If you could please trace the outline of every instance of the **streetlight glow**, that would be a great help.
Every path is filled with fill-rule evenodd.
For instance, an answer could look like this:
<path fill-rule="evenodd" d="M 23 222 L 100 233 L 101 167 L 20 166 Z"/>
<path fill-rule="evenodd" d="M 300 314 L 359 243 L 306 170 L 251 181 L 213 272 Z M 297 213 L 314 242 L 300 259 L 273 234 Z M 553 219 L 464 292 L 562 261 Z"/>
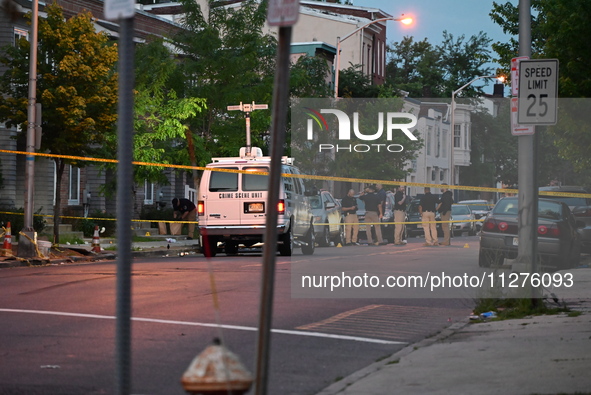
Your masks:
<path fill-rule="evenodd" d="M 335 82 L 335 86 L 334 97 L 338 98 L 339 77 L 341 44 L 341 42 L 347 39 L 355 34 L 360 31 L 371 25 L 379 22 L 392 21 L 400 22 L 406 25 L 409 25 L 414 22 L 412 17 L 404 17 L 403 13 L 401 18 L 387 17 L 373 20 L 366 24 L 354 30 L 343 37 L 337 37 L 336 55 L 335 76 L 334 78 Z"/>

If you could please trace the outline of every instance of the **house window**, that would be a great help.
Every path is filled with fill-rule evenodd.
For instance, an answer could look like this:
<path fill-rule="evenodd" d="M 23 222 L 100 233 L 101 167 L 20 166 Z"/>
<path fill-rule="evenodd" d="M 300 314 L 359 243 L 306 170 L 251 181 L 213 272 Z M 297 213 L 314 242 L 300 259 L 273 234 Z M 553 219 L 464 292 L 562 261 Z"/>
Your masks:
<path fill-rule="evenodd" d="M 28 42 L 29 36 L 29 32 L 26 30 L 18 28 L 14 28 L 14 46 L 17 46 L 18 43 L 21 38 L 25 38 Z"/>
<path fill-rule="evenodd" d="M 454 125 L 454 148 L 461 148 L 461 125 Z"/>
<path fill-rule="evenodd" d="M 443 149 L 442 156 L 443 158 L 447 158 L 447 151 L 449 148 L 447 142 L 447 131 L 444 130 L 443 132 L 442 143 Z"/>
<path fill-rule="evenodd" d="M 144 204 L 151 205 L 149 204 L 154 204 L 154 184 L 149 182 L 147 181 L 149 180 L 144 180 Z"/>
<path fill-rule="evenodd" d="M 445 179 L 445 170 L 442 170 L 440 173 L 440 181 L 444 181 Z"/>
<path fill-rule="evenodd" d="M 427 155 L 431 155 L 432 134 L 432 127 L 430 126 L 428 127 L 427 138 Z"/>
<path fill-rule="evenodd" d="M 68 205 L 80 205 L 80 168 L 69 165 L 69 186 Z"/>
<path fill-rule="evenodd" d="M 436 145 L 435 152 L 435 156 L 438 157 L 440 157 L 441 153 L 441 135 L 440 131 L 438 127 L 436 127 L 436 133 L 435 131 L 436 139 L 435 143 Z"/>
<path fill-rule="evenodd" d="M 433 181 L 437 180 L 436 179 L 436 172 L 437 174 L 436 170 L 432 170 L 431 179 Z"/>

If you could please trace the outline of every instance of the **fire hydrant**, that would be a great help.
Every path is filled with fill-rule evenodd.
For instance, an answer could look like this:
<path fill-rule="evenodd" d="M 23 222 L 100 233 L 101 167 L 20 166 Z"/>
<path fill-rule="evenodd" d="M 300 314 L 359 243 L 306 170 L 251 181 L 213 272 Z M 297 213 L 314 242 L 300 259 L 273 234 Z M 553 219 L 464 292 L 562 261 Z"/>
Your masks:
<path fill-rule="evenodd" d="M 225 395 L 229 393 L 240 395 L 247 392 L 252 384 L 253 380 L 252 376 L 244 366 L 236 355 L 220 344 L 219 340 L 215 339 L 214 344 L 209 346 L 194 359 L 184 373 L 181 380 L 184 390 L 191 394 L 212 395 Z"/>

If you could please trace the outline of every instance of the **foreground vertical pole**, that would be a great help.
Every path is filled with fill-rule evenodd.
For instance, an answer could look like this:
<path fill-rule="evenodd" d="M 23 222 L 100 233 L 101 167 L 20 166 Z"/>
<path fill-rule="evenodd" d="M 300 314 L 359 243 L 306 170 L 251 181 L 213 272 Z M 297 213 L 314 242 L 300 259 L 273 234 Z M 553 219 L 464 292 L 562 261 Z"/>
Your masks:
<path fill-rule="evenodd" d="M 255 395 L 267 395 L 270 346 L 270 334 L 271 330 L 274 290 L 275 262 L 277 251 L 277 207 L 279 199 L 279 187 L 281 180 L 281 161 L 285 139 L 285 132 L 289 94 L 289 63 L 292 26 L 279 27 L 279 34 L 277 64 L 277 70 L 275 76 L 272 110 L 271 135 L 271 163 L 265 235 L 263 253 L 263 266 L 257 348 L 255 387 Z"/>
<path fill-rule="evenodd" d="M 131 393 L 131 324 L 131 218 L 133 206 L 129 188 L 133 184 L 132 171 L 132 165 L 133 151 L 132 147 L 133 125 L 133 103 L 134 71 L 133 18 L 120 19 L 119 66 L 118 142 L 117 207 L 117 291 L 116 320 L 116 375 L 117 395 L 127 395 Z"/>
<path fill-rule="evenodd" d="M 26 152 L 31 153 L 35 152 L 36 92 L 37 88 L 37 63 L 38 41 L 38 0 L 33 0 L 32 7 L 30 46 L 29 71 L 27 131 L 26 136 Z M 34 194 L 35 186 L 34 182 L 35 174 L 35 155 L 26 155 L 25 160 L 25 182 L 24 205 L 24 226 L 22 232 L 31 238 L 21 237 L 19 241 L 18 255 L 21 257 L 34 257 L 37 255 L 34 244 L 29 239 L 36 241 L 36 234 L 34 230 L 33 211 L 34 213 Z"/>
<path fill-rule="evenodd" d="M 527 265 L 530 274 L 538 272 L 537 261 L 537 225 L 538 205 L 537 200 L 538 196 L 537 183 L 537 133 L 530 135 L 522 135 L 518 137 L 518 182 L 519 196 L 518 237 L 519 241 L 518 250 L 518 262 Z M 531 0 L 519 0 L 519 56 L 531 56 Z M 531 288 L 532 305 L 537 305 L 538 289 Z"/>

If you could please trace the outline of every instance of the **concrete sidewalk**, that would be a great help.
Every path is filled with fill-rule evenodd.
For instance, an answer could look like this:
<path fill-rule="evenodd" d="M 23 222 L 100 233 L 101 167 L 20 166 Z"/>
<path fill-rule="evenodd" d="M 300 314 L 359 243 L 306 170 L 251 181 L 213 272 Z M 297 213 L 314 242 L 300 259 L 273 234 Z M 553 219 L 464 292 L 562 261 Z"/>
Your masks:
<path fill-rule="evenodd" d="M 571 272 L 574 277 L 574 287 L 554 289 L 553 293 L 571 309 L 573 313 L 561 313 L 557 315 L 536 316 L 520 319 L 474 323 L 466 322 L 453 325 L 436 336 L 409 346 L 387 359 L 373 364 L 333 384 L 322 391 L 317 395 L 340 395 L 433 394 L 591 394 L 591 268 L 583 267 L 559 273 Z"/>

